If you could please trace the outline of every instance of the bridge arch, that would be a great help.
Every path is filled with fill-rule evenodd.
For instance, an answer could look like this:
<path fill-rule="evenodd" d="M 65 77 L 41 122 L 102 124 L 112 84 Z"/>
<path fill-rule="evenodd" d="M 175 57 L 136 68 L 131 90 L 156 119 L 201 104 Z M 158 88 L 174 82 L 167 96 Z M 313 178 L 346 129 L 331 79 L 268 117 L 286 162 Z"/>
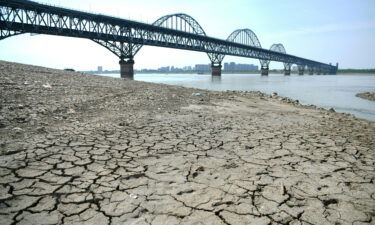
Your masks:
<path fill-rule="evenodd" d="M 248 29 L 239 29 L 234 31 L 228 36 L 227 40 L 230 41 L 242 44 L 256 47 L 261 48 L 261 45 L 259 40 L 255 33 L 252 30 Z"/>
<path fill-rule="evenodd" d="M 228 36 L 227 41 L 235 42 L 238 43 L 255 47 L 259 48 L 263 48 L 261 46 L 261 44 L 257 36 L 251 29 L 246 28 L 244 29 L 238 29 L 234 31 Z M 261 67 L 263 68 L 268 67 L 267 61 L 263 60 L 260 60 Z M 217 57 L 220 61 L 220 62 L 224 59 L 225 55 L 217 55 Z M 268 74 L 268 70 L 267 68 L 267 72 Z"/>
<path fill-rule="evenodd" d="M 273 51 L 279 52 L 282 53 L 286 53 L 285 46 L 284 48 L 283 44 L 279 43 L 277 44 L 275 44 L 271 45 L 270 50 Z"/>
<path fill-rule="evenodd" d="M 175 14 L 171 14 L 163 16 L 158 19 L 152 23 L 152 25 L 180 31 L 191 33 L 204 36 L 207 36 L 203 28 L 202 27 L 194 18 L 187 14 L 181 13 L 177 13 Z M 139 44 L 140 45 L 135 45 L 133 48 L 134 55 L 141 49 L 143 45 Z"/>
<path fill-rule="evenodd" d="M 282 43 L 278 43 L 276 44 L 272 44 L 270 48 L 271 52 L 272 51 L 278 52 L 286 54 L 286 52 L 285 48 Z M 285 63 L 284 61 L 283 65 L 284 63 L 284 74 L 286 75 L 290 75 L 291 67 L 291 63 Z M 271 61 L 266 61 L 267 65 L 267 67 L 269 66 L 270 62 Z"/>
<path fill-rule="evenodd" d="M 206 36 L 206 34 L 201 25 L 192 17 L 186 14 L 182 13 L 178 13 L 174 14 L 171 14 L 163 16 L 156 20 L 153 24 L 154 25 L 167 28 L 196 34 Z"/>
<path fill-rule="evenodd" d="M 174 14 L 164 15 L 151 24 L 153 25 L 166 28 L 195 34 L 205 36 L 207 36 L 201 25 L 192 17 L 186 14 L 182 13 L 178 13 Z M 132 71 L 132 67 L 134 63 L 133 58 L 142 47 L 142 44 L 135 44 L 123 42 L 109 41 L 105 41 L 98 39 L 93 39 L 93 41 L 97 43 L 106 48 L 120 58 L 120 66 L 122 69 L 123 65 Z M 210 58 L 212 62 L 212 54 L 208 53 L 209 58 Z"/>

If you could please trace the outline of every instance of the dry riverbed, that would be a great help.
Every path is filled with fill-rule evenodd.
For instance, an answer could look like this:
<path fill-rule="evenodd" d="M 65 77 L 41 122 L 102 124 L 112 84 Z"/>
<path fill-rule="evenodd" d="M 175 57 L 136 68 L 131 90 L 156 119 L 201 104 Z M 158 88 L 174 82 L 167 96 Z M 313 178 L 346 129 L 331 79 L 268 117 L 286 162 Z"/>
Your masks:
<path fill-rule="evenodd" d="M 375 123 L 346 114 L 332 112 L 311 106 L 302 106 L 295 101 L 274 95 L 270 96 L 257 92 L 216 92 L 111 78 L 24 65 L 0 61 L 0 224 L 231 224 L 375 224 L 375 210 Z"/>

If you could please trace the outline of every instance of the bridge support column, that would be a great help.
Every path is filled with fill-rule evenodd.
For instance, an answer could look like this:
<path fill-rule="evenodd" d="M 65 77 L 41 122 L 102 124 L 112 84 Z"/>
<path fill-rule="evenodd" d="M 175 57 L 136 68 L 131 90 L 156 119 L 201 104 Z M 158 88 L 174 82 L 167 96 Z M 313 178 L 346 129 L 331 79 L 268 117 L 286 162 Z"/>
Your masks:
<path fill-rule="evenodd" d="M 291 74 L 291 63 L 284 63 L 284 75 L 288 76 L 289 75 Z"/>
<path fill-rule="evenodd" d="M 331 75 L 333 75 L 337 74 L 338 67 L 338 63 L 336 63 L 336 66 L 331 66 L 327 72 Z"/>
<path fill-rule="evenodd" d="M 133 79 L 134 77 L 134 72 L 133 68 L 134 64 L 134 61 L 131 57 L 130 59 L 125 61 L 126 60 L 122 59 L 119 61 L 120 67 L 120 72 L 121 78 Z"/>
<path fill-rule="evenodd" d="M 297 65 L 298 70 L 298 74 L 300 75 L 304 75 L 304 71 L 306 66 L 304 65 Z"/>
<path fill-rule="evenodd" d="M 331 75 L 332 74 L 336 75 L 338 70 L 338 64 L 337 62 L 335 68 L 331 71 Z"/>
<path fill-rule="evenodd" d="M 314 73 L 314 69 L 312 67 L 308 67 L 309 75 L 313 75 Z"/>
<path fill-rule="evenodd" d="M 213 76 L 221 76 L 221 71 L 222 65 L 220 64 L 217 65 L 213 64 L 211 65 L 212 75 Z"/>
<path fill-rule="evenodd" d="M 268 76 L 269 72 L 269 68 L 267 67 L 261 67 L 261 75 L 264 76 Z"/>

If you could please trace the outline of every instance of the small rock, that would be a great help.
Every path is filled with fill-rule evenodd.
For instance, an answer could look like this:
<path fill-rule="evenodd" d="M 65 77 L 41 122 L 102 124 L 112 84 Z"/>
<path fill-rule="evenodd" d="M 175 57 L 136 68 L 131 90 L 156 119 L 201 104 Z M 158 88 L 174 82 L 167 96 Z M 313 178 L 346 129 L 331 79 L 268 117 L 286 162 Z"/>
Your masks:
<path fill-rule="evenodd" d="M 36 131 L 40 133 L 45 133 L 46 131 L 45 127 L 38 127 L 37 126 Z"/>
<path fill-rule="evenodd" d="M 280 194 L 282 195 L 286 194 L 286 190 L 284 185 L 281 181 L 280 186 Z"/>
<path fill-rule="evenodd" d="M 139 197 L 137 195 L 133 194 L 129 194 L 129 198 L 130 197 L 134 199 L 137 199 Z"/>
<path fill-rule="evenodd" d="M 52 86 L 48 83 L 41 85 L 45 88 L 52 88 Z"/>
<path fill-rule="evenodd" d="M 17 133 L 20 133 L 24 131 L 23 129 L 18 127 L 13 127 L 15 128 L 11 129 Z"/>
<path fill-rule="evenodd" d="M 201 94 L 203 93 L 193 93 L 192 96 L 200 96 L 200 97 L 205 95 Z"/>
<path fill-rule="evenodd" d="M 73 114 L 77 112 L 73 109 L 71 108 L 69 108 L 67 112 L 69 114 Z"/>
<path fill-rule="evenodd" d="M 333 109 L 335 108 L 330 108 L 329 111 L 332 112 L 337 112 Z"/>

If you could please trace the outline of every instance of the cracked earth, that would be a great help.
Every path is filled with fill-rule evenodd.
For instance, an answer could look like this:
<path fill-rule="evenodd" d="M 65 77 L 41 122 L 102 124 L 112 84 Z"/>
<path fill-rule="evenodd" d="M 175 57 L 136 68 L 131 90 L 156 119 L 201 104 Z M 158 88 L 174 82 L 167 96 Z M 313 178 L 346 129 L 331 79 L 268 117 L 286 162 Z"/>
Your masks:
<path fill-rule="evenodd" d="M 350 224 L 354 225 L 375 224 L 375 137 L 375 123 L 357 118 L 351 115 L 332 112 L 312 106 L 304 106 L 295 101 L 274 95 L 270 96 L 257 92 L 216 92 L 140 82 L 55 70 L 0 61 L 0 88 L 1 92 L 0 111 L 0 224 L 191 224 Z M 191 95 L 198 92 L 204 96 Z"/>

